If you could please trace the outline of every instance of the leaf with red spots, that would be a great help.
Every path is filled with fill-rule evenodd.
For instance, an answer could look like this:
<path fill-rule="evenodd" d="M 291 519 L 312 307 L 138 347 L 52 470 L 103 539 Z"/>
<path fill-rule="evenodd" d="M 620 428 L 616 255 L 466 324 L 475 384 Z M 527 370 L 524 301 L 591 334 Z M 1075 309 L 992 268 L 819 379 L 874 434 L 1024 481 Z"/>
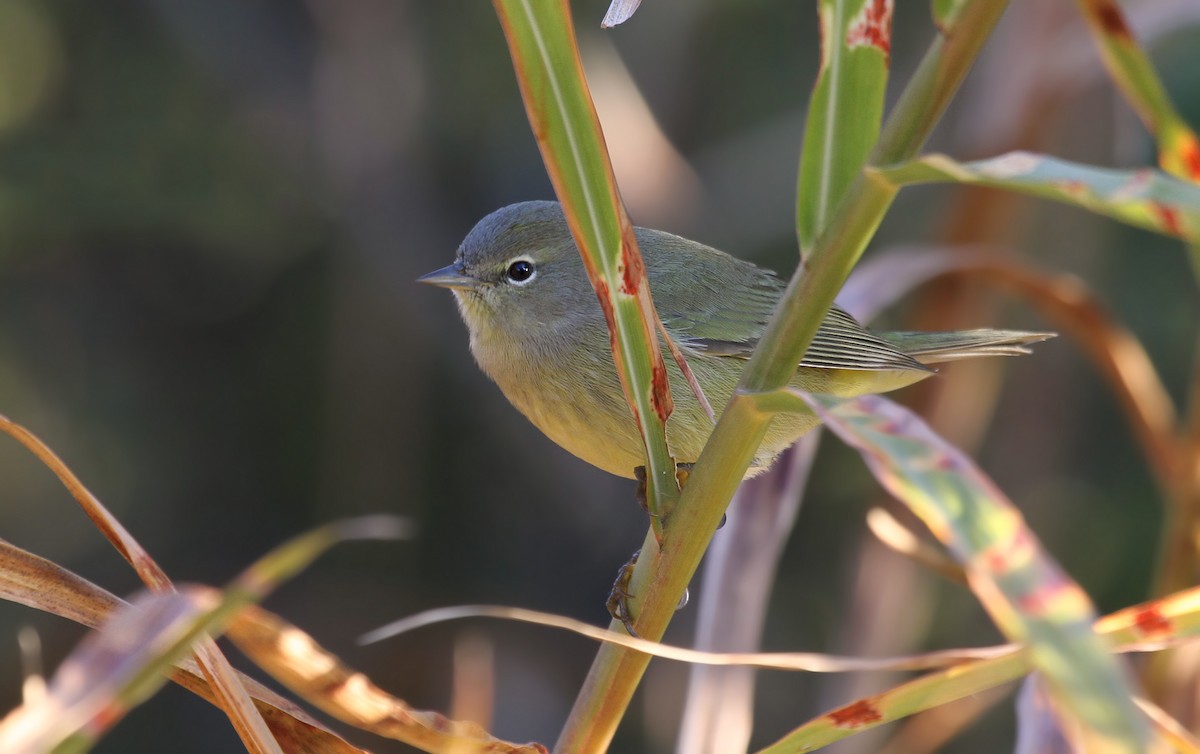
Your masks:
<path fill-rule="evenodd" d="M 853 729 L 862 727 L 881 720 L 882 716 L 877 708 L 869 700 L 860 700 L 828 714 L 830 720 L 836 727 Z"/>
<path fill-rule="evenodd" d="M 1107 69 L 1115 84 L 1156 139 L 1159 150 L 1159 163 L 1164 171 L 1194 183 L 1200 183 L 1200 147 L 1195 133 L 1177 111 L 1151 62 L 1136 40 L 1116 0 L 1077 0 L 1080 8 L 1088 22 Z"/>
<path fill-rule="evenodd" d="M 1158 132 L 1158 140 L 1160 152 L 1160 165 L 1167 172 L 1200 185 L 1200 141 L 1195 132 L 1180 121 L 1170 123 Z"/>
<path fill-rule="evenodd" d="M 1113 751 L 1142 751 L 1148 734 L 1145 720 L 1132 701 L 1131 683 L 1103 640 L 1093 632 L 1094 610 L 1086 594 L 1060 569 L 1026 525 L 1020 513 L 968 457 L 933 432 L 924 422 L 906 409 L 878 395 L 842 400 L 821 396 L 805 396 L 806 403 L 821 416 L 826 427 L 859 452 L 880 484 L 918 516 L 964 568 L 971 588 L 1008 639 L 1029 643 L 1034 664 L 1051 682 L 1059 701 L 1083 723 L 1113 744 Z"/>
<path fill-rule="evenodd" d="M 667 372 L 658 340 L 659 319 L 652 300 L 636 238 L 618 193 L 610 161 L 580 61 L 569 5 L 563 0 L 535 3 L 524 0 L 493 0 L 505 34 L 531 127 L 539 146 L 548 173 L 580 251 L 586 269 L 607 316 L 616 366 L 633 419 L 637 422 L 647 456 L 647 497 L 657 534 L 661 535 L 661 521 L 678 495 L 674 461 L 667 446 L 665 421 L 674 408 L 667 380 L 654 378 Z M 610 10 L 623 20 L 637 3 L 614 3 Z"/>
<path fill-rule="evenodd" d="M 951 668 L 933 672 L 873 696 L 847 704 L 837 710 L 822 715 L 798 727 L 774 744 L 762 750 L 759 754 L 788 754 L 801 751 L 811 751 L 873 727 L 999 688 L 1034 669 L 1033 654 L 1027 647 L 1013 647 L 1009 653 L 971 661 Z M 1094 629 L 1110 646 L 1129 651 L 1155 648 L 1154 643 L 1200 636 L 1200 586 L 1148 603 L 1124 609 L 1101 619 L 1094 624 Z M 1147 624 L 1155 627 L 1166 626 L 1166 633 L 1153 637 L 1146 635 Z M 868 721 L 851 712 L 873 710 L 880 718 Z M 840 725 L 848 719 L 859 720 L 859 727 Z"/>
<path fill-rule="evenodd" d="M 893 0 L 820 0 L 818 10 L 821 31 L 820 68 L 808 111 L 798 183 L 797 227 L 803 253 L 810 248 L 855 176 L 859 173 L 879 135 L 889 65 Z"/>
<path fill-rule="evenodd" d="M 929 155 L 903 164 L 876 169 L 875 175 L 896 185 L 944 182 L 983 185 L 1055 200 L 1086 209 L 1149 230 L 1176 237 L 1192 243 L 1200 242 L 1200 186 L 1175 178 L 1153 169 L 1128 171 L 1094 167 L 1024 152 L 1014 152 L 992 159 L 963 163 L 942 155 Z"/>
<path fill-rule="evenodd" d="M 1136 619 L 1135 624 L 1139 633 L 1148 638 L 1156 638 L 1171 633 L 1171 624 L 1156 607 L 1151 606 L 1139 612 Z"/>
<path fill-rule="evenodd" d="M 1123 609 L 1100 620 L 1097 624 L 1097 630 L 1112 635 L 1119 644 L 1133 644 L 1145 640 L 1178 639 L 1200 633 L 1200 587 L 1195 587 L 1157 600 Z"/>
<path fill-rule="evenodd" d="M 863 46 L 875 47 L 883 57 L 885 62 L 890 64 L 892 15 L 893 11 L 892 0 L 867 0 L 857 14 L 851 19 L 845 35 L 845 45 L 851 49 Z"/>

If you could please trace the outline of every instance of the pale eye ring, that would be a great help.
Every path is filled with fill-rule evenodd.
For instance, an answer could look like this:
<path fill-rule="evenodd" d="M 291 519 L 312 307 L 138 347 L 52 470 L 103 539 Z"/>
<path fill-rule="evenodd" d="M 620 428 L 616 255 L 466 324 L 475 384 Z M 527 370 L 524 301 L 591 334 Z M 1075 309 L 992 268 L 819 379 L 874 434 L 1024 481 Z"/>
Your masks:
<path fill-rule="evenodd" d="M 524 285 L 530 282 L 536 277 L 537 271 L 532 260 L 526 257 L 519 257 L 512 260 L 507 268 L 505 275 L 507 281 L 512 284 L 519 285 Z"/>

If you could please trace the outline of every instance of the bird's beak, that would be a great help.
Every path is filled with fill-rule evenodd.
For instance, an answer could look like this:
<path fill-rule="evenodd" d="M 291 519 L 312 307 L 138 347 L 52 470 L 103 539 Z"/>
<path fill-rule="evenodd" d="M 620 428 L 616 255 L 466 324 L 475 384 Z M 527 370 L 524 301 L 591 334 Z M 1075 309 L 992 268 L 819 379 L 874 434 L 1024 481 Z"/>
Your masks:
<path fill-rule="evenodd" d="M 476 287 L 479 281 L 472 277 L 463 274 L 463 269 L 460 263 L 455 263 L 417 278 L 417 282 L 448 288 L 470 289 Z"/>

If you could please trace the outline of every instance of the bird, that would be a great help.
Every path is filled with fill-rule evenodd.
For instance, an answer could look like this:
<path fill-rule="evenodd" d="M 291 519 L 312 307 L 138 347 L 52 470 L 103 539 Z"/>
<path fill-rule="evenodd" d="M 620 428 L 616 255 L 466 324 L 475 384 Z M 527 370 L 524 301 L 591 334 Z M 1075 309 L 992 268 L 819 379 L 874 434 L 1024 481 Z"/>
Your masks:
<path fill-rule="evenodd" d="M 642 437 L 626 401 L 613 357 L 605 314 L 589 280 L 561 206 L 553 201 L 527 201 L 503 207 L 480 220 L 459 245 L 452 264 L 418 278 L 419 282 L 450 289 L 469 333 L 469 348 L 480 368 L 500 389 L 509 402 L 552 441 L 587 463 L 618 476 L 632 478 L 645 461 Z M 667 335 L 676 343 L 715 412 L 719 413 L 730 397 L 786 286 L 775 273 L 705 245 L 666 232 L 638 227 L 634 229 L 654 302 Z M 898 389 L 929 377 L 938 363 L 979 357 L 1027 354 L 1030 344 L 1053 337 L 1054 333 L 990 329 L 943 332 L 876 332 L 867 329 L 836 304 L 827 312 L 788 385 L 801 390 L 846 398 Z M 669 353 L 663 352 L 675 407 L 666 424 L 667 447 L 678 462 L 695 462 L 712 431 L 712 420 Z M 766 470 L 776 456 L 820 423 L 811 411 L 776 415 L 746 474 L 747 479 Z"/>

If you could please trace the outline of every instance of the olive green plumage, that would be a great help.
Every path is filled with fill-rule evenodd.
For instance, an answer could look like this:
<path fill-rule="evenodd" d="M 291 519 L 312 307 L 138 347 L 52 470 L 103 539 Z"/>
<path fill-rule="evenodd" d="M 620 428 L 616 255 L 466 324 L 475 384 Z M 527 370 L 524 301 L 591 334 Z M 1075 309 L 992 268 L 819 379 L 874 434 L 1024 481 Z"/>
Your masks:
<path fill-rule="evenodd" d="M 471 351 L 482 369 L 525 416 L 561 447 L 601 469 L 629 478 L 644 459 L 640 436 L 627 406 L 612 357 L 606 322 L 558 203 L 528 202 L 504 207 L 481 220 L 461 244 L 453 264 L 420 280 L 452 289 L 469 330 Z M 717 413 L 729 399 L 784 287 L 783 282 L 771 272 L 695 242 L 663 232 L 638 228 L 636 233 L 657 310 Z M 1051 336 L 1045 333 L 993 330 L 977 330 L 943 333 L 872 333 L 836 306 L 826 317 L 790 384 L 803 390 L 845 396 L 889 391 L 918 381 L 932 373 L 927 364 L 979 356 L 1027 353 L 1025 345 Z M 713 426 L 668 353 L 664 353 L 676 408 L 667 425 L 668 444 L 677 461 L 695 461 Z M 818 423 L 813 415 L 780 415 L 773 420 L 748 474 L 764 471 L 776 455 Z"/>

